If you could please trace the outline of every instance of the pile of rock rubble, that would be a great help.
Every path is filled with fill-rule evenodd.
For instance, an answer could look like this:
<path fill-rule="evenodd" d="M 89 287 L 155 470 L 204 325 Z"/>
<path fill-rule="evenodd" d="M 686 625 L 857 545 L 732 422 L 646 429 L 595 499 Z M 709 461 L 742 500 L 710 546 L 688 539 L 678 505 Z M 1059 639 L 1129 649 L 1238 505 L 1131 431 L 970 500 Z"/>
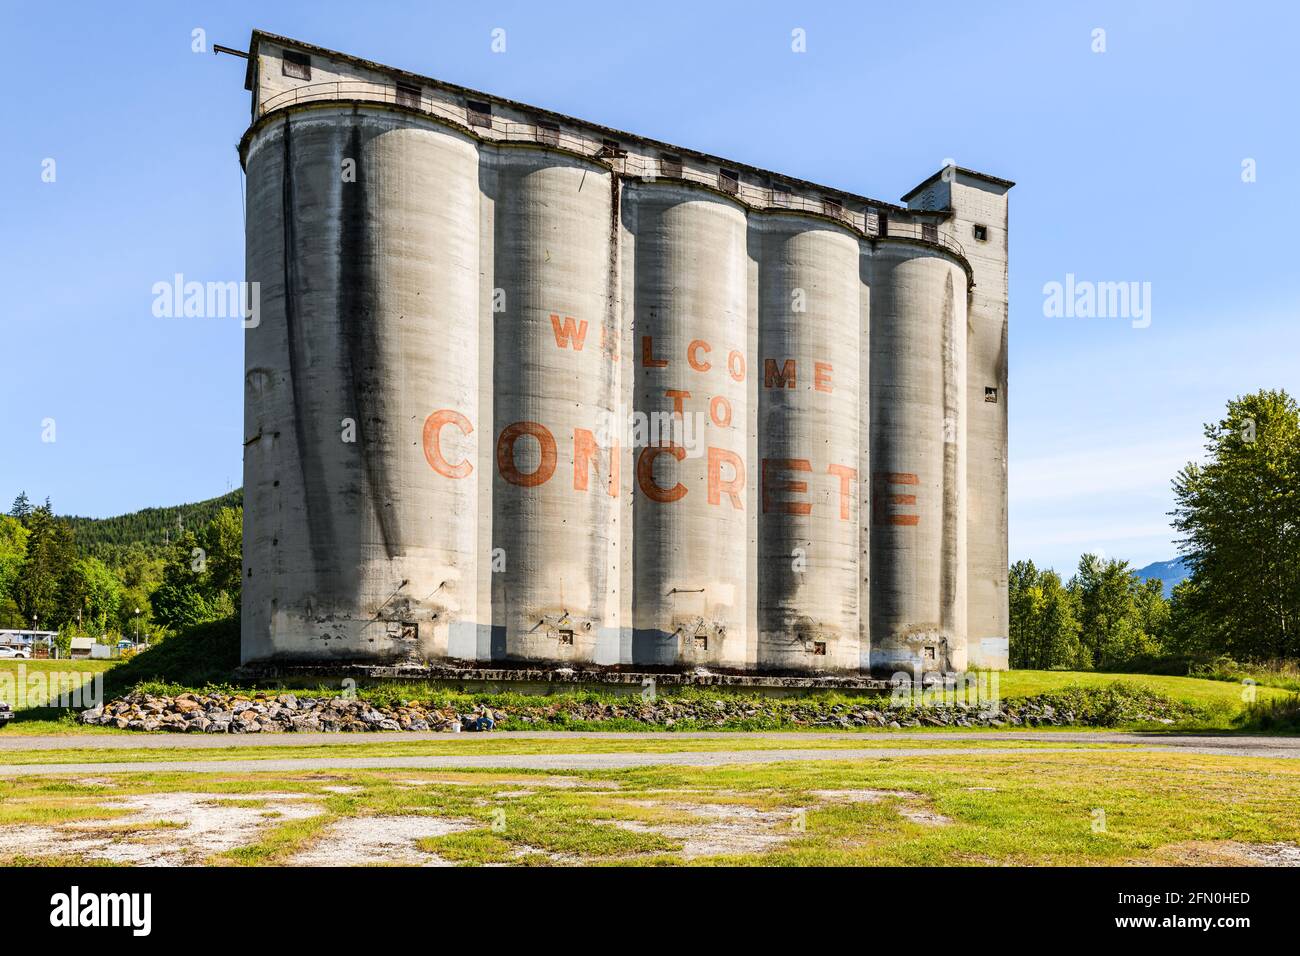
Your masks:
<path fill-rule="evenodd" d="M 382 707 L 358 698 L 299 696 L 291 693 L 269 694 L 182 693 L 174 697 L 134 694 L 82 712 L 81 721 L 86 724 L 147 731 L 226 733 L 294 732 L 442 731 L 449 732 L 491 730 L 504 715 L 484 707 L 469 713 L 426 707 L 413 701 L 394 707 Z"/>

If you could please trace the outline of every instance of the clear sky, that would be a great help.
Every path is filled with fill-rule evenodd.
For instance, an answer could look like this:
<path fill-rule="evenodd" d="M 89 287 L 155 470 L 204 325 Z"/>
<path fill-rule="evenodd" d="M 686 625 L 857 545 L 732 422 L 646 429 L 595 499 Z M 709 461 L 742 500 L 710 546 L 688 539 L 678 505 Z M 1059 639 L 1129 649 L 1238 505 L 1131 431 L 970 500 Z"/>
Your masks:
<path fill-rule="evenodd" d="M 102 516 L 211 497 L 241 483 L 242 339 L 236 320 L 154 318 L 151 287 L 178 272 L 202 282 L 243 278 L 241 176 L 235 146 L 249 119 L 242 59 L 191 52 L 192 31 L 243 50 L 254 26 L 609 125 L 891 201 L 953 157 L 959 164 L 1018 181 L 1011 197 L 1011 553 L 1068 571 L 1085 549 L 1143 564 L 1172 556 L 1169 483 L 1180 464 L 1201 454 L 1201 429 L 1232 396 L 1267 386 L 1300 393 L 1300 286 L 1295 259 L 1300 188 L 1300 125 L 1297 120 L 1299 5 L 1290 3 L 678 3 L 182 2 L 22 4 L 3 0 L 0 17 L 9 77 L 7 134 L 0 155 L 0 267 L 7 299 L 0 343 L 0 505 L 24 488 L 34 500 L 50 495 L 58 512 Z M 1151 324 L 1138 329 L 1127 319 L 1045 318 L 1043 286 L 1069 274 L 1093 282 L 1151 282 Z M 506 30 L 506 53 L 491 52 L 491 30 Z M 793 29 L 806 30 L 807 53 L 791 52 Z M 1256 182 L 1241 181 L 1246 159 L 1255 160 Z M 1105 29 L 1105 53 L 1093 53 L 1097 28 Z M 43 182 L 46 159 L 55 159 L 55 182 Z"/>

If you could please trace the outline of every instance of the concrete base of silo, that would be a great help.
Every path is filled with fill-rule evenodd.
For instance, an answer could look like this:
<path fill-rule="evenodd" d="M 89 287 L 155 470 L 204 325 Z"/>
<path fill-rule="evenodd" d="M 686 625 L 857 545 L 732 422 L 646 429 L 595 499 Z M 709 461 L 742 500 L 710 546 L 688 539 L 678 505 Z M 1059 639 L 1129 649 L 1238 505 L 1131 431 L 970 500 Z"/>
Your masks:
<path fill-rule="evenodd" d="M 791 696 L 832 691 L 861 694 L 889 693 L 892 686 L 889 678 L 862 676 L 785 676 L 697 671 L 548 668 L 530 667 L 509 668 L 407 663 L 391 665 L 244 665 L 236 671 L 236 678 L 264 681 L 304 681 L 340 683 L 350 679 L 358 683 L 393 682 L 426 682 L 447 690 L 471 693 L 516 693 L 541 695 L 588 690 L 596 690 L 633 696 L 662 689 L 699 688 L 755 692 L 768 696 Z"/>

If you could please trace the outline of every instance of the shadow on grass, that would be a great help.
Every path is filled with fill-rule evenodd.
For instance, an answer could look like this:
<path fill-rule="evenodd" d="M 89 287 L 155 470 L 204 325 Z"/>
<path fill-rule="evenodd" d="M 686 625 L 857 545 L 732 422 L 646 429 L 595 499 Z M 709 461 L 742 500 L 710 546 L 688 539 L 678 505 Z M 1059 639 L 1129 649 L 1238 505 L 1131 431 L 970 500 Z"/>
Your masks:
<path fill-rule="evenodd" d="M 164 684 L 195 688 L 228 682 L 239 661 L 240 628 L 238 616 L 199 625 L 161 641 L 149 649 L 102 672 L 104 702 L 126 695 L 140 683 Z M 76 716 L 80 708 L 47 706 L 17 709 L 12 724 L 51 722 L 78 725 Z M 97 675 L 87 672 L 84 676 L 90 681 Z"/>

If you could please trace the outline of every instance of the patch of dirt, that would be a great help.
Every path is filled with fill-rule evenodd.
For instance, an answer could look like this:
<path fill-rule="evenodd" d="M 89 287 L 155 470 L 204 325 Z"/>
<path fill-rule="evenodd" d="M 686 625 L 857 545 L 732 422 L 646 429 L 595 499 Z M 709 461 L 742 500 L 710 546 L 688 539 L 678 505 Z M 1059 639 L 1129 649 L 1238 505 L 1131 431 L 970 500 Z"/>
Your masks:
<path fill-rule="evenodd" d="M 485 775 L 482 779 L 451 778 L 447 779 L 401 779 L 392 781 L 396 785 L 408 787 L 449 786 L 486 786 L 490 785 L 576 789 L 617 790 L 621 785 L 616 782 L 557 776 L 547 777 L 506 778 Z"/>
<path fill-rule="evenodd" d="M 951 824 L 952 819 L 929 809 L 901 804 L 897 808 L 900 815 L 912 822 L 925 825 L 940 826 Z"/>
<path fill-rule="evenodd" d="M 681 857 L 688 860 L 708 856 L 764 853 L 779 846 L 798 834 L 797 824 L 801 819 L 797 811 L 789 809 L 768 810 L 749 806 L 721 804 L 689 804 L 638 800 L 628 802 L 638 806 L 660 808 L 688 813 L 702 819 L 700 824 L 671 822 L 607 821 L 612 824 L 634 832 L 651 833 L 684 842 Z"/>
<path fill-rule="evenodd" d="M 951 819 L 928 808 L 924 803 L 927 799 L 923 794 L 910 791 L 890 790 L 858 789 L 860 790 L 823 790 L 809 791 L 809 794 L 827 802 L 854 803 L 878 803 L 887 798 L 893 798 L 898 801 L 895 807 L 900 816 L 912 822 L 925 825 L 939 826 L 951 824 Z"/>
<path fill-rule="evenodd" d="M 287 866 L 349 866 L 381 864 L 423 866 L 450 866 L 454 864 L 433 854 L 419 850 L 414 843 L 420 839 L 441 836 L 474 828 L 481 825 L 472 821 L 455 821 L 426 816 L 375 816 L 340 819 L 320 834 L 312 846 L 296 854 L 287 861 Z"/>
<path fill-rule="evenodd" d="M 277 817 L 267 820 L 264 808 L 235 806 L 218 802 L 219 797 L 214 794 L 175 792 L 117 798 L 103 804 L 106 808 L 129 810 L 129 814 L 104 821 L 79 821 L 65 825 L 0 827 L 0 857 L 12 855 L 67 855 L 139 866 L 179 866 L 201 863 L 208 856 L 255 842 L 265 828 L 277 822 L 312 817 L 322 812 L 321 808 L 296 794 L 242 794 L 239 799 L 276 799 Z M 178 825 L 155 829 L 129 829 L 161 822 Z"/>
<path fill-rule="evenodd" d="M 1237 866 L 1300 867 L 1300 845 L 1289 843 L 1276 843 L 1258 844 L 1233 841 L 1193 841 L 1164 847 L 1157 851 L 1151 860 L 1135 861 L 1136 865 L 1149 865 L 1153 862 L 1168 865 L 1203 866 Z"/>
<path fill-rule="evenodd" d="M 817 790 L 809 791 L 809 795 L 828 802 L 869 803 L 878 803 L 885 798 L 896 798 L 908 800 L 918 800 L 923 799 L 922 795 L 916 792 L 896 790 L 858 789 L 856 790 Z"/>

